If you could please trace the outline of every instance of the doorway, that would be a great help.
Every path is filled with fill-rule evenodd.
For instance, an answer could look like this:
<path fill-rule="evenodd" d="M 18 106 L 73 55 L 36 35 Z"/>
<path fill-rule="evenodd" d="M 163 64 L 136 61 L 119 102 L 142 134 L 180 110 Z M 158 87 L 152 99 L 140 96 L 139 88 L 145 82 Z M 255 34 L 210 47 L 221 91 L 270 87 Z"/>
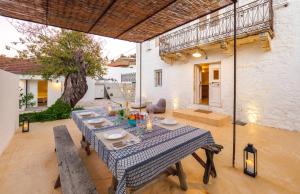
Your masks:
<path fill-rule="evenodd" d="M 48 96 L 48 81 L 46 80 L 38 80 L 38 99 L 37 97 L 38 101 L 38 105 L 39 107 L 42 106 L 47 106 Z"/>
<path fill-rule="evenodd" d="M 204 63 L 206 64 L 199 64 L 195 65 L 194 72 L 194 103 L 197 104 L 215 106 L 220 106 L 221 104 L 221 89 L 220 84 L 221 86 L 220 79 L 220 64 L 210 64 Z"/>

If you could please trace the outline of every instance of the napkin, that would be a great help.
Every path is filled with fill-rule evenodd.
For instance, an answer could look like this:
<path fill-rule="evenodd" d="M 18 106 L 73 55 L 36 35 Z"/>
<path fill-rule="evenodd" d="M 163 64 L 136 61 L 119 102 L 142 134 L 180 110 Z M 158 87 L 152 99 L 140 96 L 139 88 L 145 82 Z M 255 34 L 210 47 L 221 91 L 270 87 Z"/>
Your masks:
<path fill-rule="evenodd" d="M 140 139 L 134 135 L 128 132 L 122 128 L 116 128 L 118 129 L 113 129 L 109 131 L 101 132 L 97 132 L 95 133 L 97 138 L 103 143 L 108 150 L 117 150 L 125 148 L 129 146 L 136 145 L 134 144 L 140 143 Z M 115 132 L 126 133 L 126 134 L 123 138 L 114 140 L 109 140 L 104 137 L 104 134 L 107 132 Z"/>

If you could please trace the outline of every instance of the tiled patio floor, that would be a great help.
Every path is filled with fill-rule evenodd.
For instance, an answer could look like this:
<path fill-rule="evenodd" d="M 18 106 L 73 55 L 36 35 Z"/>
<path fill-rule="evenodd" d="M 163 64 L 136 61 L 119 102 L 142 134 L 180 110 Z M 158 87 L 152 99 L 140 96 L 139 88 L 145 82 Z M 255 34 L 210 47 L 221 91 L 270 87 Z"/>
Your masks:
<path fill-rule="evenodd" d="M 277 194 L 300 193 L 300 133 L 281 130 L 253 125 L 242 126 L 237 126 L 237 168 L 231 168 L 232 146 L 232 133 L 230 124 L 220 128 L 197 123 L 189 122 L 192 125 L 200 127 L 211 131 L 217 143 L 224 145 L 225 149 L 220 154 L 215 157 L 218 178 L 212 179 L 208 185 L 204 185 L 202 182 L 203 168 L 190 156 L 183 160 L 183 165 L 187 178 L 189 188 L 187 192 L 181 191 L 178 185 L 178 181 L 176 177 L 170 177 L 159 181 L 143 189 L 140 193 L 157 193 L 166 194 L 170 193 L 217 194 L 251 194 L 255 193 L 268 194 Z M 25 133 L 17 132 L 13 138 L 10 144 L 0 158 L 0 194 L 37 194 L 60 193 L 60 189 L 54 191 L 53 186 L 58 173 L 54 144 L 52 127 L 63 124 L 67 125 L 73 139 L 78 147 L 80 154 L 86 165 L 90 174 L 100 193 L 106 193 L 111 181 L 111 176 L 105 165 L 103 164 L 94 152 L 88 158 L 79 145 L 81 135 L 72 120 L 61 120 L 61 121 L 38 123 L 32 123 L 30 133 Z M 258 150 L 258 177 L 254 179 L 244 175 L 242 171 L 242 149 L 249 142 L 254 143 Z M 198 153 L 203 157 L 203 151 L 199 150 Z M 183 122 L 188 122 L 183 120 L 178 119 Z"/>

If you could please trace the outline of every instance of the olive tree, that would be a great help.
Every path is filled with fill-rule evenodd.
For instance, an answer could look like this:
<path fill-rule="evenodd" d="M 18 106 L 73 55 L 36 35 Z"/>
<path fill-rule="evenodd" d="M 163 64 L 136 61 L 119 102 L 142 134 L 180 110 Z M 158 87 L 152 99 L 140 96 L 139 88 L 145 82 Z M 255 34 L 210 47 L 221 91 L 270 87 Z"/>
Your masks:
<path fill-rule="evenodd" d="M 64 90 L 60 100 L 68 104 L 73 108 L 79 100 L 84 96 L 88 88 L 86 77 L 88 76 L 95 77 L 101 77 L 105 72 L 105 65 L 107 61 L 107 58 L 102 57 L 101 50 L 101 44 L 91 35 L 80 32 L 49 27 L 43 25 L 23 23 L 14 23 L 14 27 L 25 36 L 19 39 L 24 48 L 17 50 L 20 58 L 29 58 L 36 61 L 40 66 L 38 73 L 42 75 L 44 79 L 55 79 L 62 76 L 65 78 L 64 85 Z"/>

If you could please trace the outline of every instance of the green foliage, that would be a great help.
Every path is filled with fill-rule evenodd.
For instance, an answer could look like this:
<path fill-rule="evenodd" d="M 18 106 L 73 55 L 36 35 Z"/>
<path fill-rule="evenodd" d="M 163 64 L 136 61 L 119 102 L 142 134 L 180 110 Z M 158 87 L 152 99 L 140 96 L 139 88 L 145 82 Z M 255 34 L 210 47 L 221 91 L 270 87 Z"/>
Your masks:
<path fill-rule="evenodd" d="M 75 58 L 74 56 L 77 50 L 83 50 L 84 61 L 88 64 L 87 71 L 87 75 L 94 77 L 98 77 L 104 74 L 105 70 L 103 65 L 105 62 L 101 57 L 101 50 L 100 45 L 96 42 L 88 35 L 84 33 L 72 31 L 62 30 L 55 36 L 50 38 L 45 36 L 44 43 L 40 49 L 35 54 L 38 60 L 42 64 L 41 72 L 42 76 L 47 79 L 54 78 L 61 76 L 66 76 L 71 73 L 75 73 L 79 71 L 79 67 L 75 65 Z"/>
<path fill-rule="evenodd" d="M 23 93 L 23 89 L 21 87 L 19 90 L 19 106 L 20 110 L 24 105 L 25 107 L 27 102 L 27 106 L 33 106 L 35 105 L 34 96 L 32 93 L 28 93 L 27 95 Z"/>
<path fill-rule="evenodd" d="M 71 110 L 74 111 L 79 110 L 83 110 L 85 109 L 81 106 L 76 106 Z"/>
<path fill-rule="evenodd" d="M 24 118 L 30 119 L 28 120 L 31 122 L 38 122 L 51 121 L 55 120 L 66 119 L 70 118 L 71 111 L 76 110 L 84 109 L 81 107 L 77 107 L 73 109 L 72 109 L 70 105 L 61 101 L 62 100 L 57 100 L 53 105 L 46 110 L 45 111 L 29 113 L 25 113 L 20 115 L 20 121 L 24 120 Z"/>
<path fill-rule="evenodd" d="M 66 77 L 68 74 L 77 72 L 79 69 L 75 63 L 75 53 L 79 50 L 83 51 L 84 60 L 87 65 L 87 75 L 93 77 L 101 77 L 106 73 L 105 65 L 109 59 L 102 57 L 102 50 L 100 42 L 94 38 L 94 36 L 85 33 L 74 31 L 50 27 L 38 24 L 30 24 L 22 22 L 14 23 L 13 24 L 18 31 L 24 35 L 24 38 L 21 38 L 19 43 L 26 47 L 22 50 L 18 50 L 19 57 L 26 58 L 35 59 L 41 66 L 38 72 L 31 72 L 41 74 L 46 79 L 54 79 L 60 76 Z"/>

